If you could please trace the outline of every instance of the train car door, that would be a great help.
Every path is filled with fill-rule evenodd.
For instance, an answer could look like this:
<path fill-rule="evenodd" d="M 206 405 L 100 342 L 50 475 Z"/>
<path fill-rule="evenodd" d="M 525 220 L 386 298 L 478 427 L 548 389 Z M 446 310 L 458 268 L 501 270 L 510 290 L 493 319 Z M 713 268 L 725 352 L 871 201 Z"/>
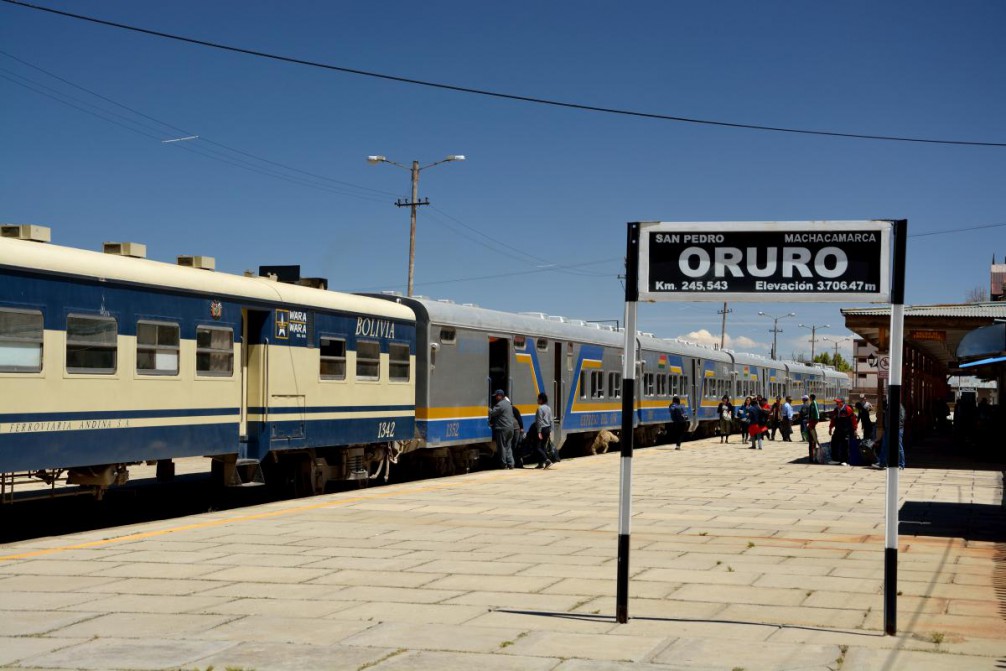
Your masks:
<path fill-rule="evenodd" d="M 268 377 L 269 311 L 243 309 L 242 332 L 241 371 L 242 379 L 241 434 L 249 447 L 249 456 L 261 458 L 268 449 L 268 438 L 264 431 L 268 421 Z"/>
<path fill-rule="evenodd" d="M 563 344 L 559 341 L 554 341 L 553 377 L 551 393 L 553 416 L 552 442 L 557 448 L 563 444 L 562 435 L 562 426 L 564 402 L 563 397 L 564 388 L 563 377 Z"/>
<path fill-rule="evenodd" d="M 509 397 L 510 393 L 509 376 L 510 340 L 502 337 L 489 336 L 489 368 L 487 405 L 492 408 L 493 402 L 493 394 L 495 390 L 502 389 Z"/>
<path fill-rule="evenodd" d="M 705 378 L 700 359 L 696 358 L 691 358 L 688 370 L 691 384 L 688 392 L 691 411 L 693 417 L 698 418 L 704 390 L 703 387 Z"/>

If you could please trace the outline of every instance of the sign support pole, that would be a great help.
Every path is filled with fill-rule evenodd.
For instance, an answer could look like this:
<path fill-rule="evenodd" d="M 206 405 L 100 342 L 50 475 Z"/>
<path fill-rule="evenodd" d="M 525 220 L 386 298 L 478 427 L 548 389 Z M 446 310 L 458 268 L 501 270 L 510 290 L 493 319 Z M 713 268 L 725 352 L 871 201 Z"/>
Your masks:
<path fill-rule="evenodd" d="M 884 567 L 884 619 L 885 635 L 896 635 L 898 524 L 899 463 L 901 446 L 901 420 L 904 325 L 904 308 L 907 220 L 897 220 L 893 222 L 893 241 L 894 255 L 892 267 L 890 339 L 890 364 L 887 407 L 885 420 L 885 438 L 887 443 L 886 486 L 885 560 Z"/>
<path fill-rule="evenodd" d="M 629 223 L 627 233 L 625 296 L 624 361 L 623 366 L 622 401 L 620 448 L 620 474 L 619 519 L 617 561 L 616 622 L 623 624 L 628 622 L 629 554 L 630 550 L 631 488 L 634 422 L 636 354 L 635 342 L 638 300 L 639 235 L 640 228 L 638 223 Z"/>

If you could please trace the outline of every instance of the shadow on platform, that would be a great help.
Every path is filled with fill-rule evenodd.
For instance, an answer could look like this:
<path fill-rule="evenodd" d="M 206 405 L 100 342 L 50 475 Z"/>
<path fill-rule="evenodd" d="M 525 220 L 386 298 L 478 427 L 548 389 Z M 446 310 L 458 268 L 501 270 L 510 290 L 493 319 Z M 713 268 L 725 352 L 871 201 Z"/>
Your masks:
<path fill-rule="evenodd" d="M 906 501 L 899 512 L 899 533 L 905 535 L 953 538 L 959 538 L 964 540 L 1000 543 L 1006 542 L 1006 509 L 1001 505 L 920 501 Z"/>
<path fill-rule="evenodd" d="M 880 631 L 855 630 L 804 625 L 786 624 L 762 622 L 700 618 L 641 616 L 628 618 L 632 621 L 642 621 L 738 625 L 786 629 L 839 633 L 870 637 L 882 637 L 886 634 Z M 614 615 L 524 610 L 497 608 L 495 612 L 538 617 L 566 619 L 584 621 L 612 623 L 616 621 Z"/>

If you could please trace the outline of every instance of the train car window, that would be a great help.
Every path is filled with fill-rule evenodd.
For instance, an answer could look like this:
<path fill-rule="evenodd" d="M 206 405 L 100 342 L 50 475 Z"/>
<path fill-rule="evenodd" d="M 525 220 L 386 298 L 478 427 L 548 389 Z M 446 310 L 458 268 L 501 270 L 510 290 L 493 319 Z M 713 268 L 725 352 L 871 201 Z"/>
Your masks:
<path fill-rule="evenodd" d="M 43 317 L 41 311 L 29 311 L 0 309 L 0 372 L 38 372 L 42 371 L 43 353 Z"/>
<path fill-rule="evenodd" d="M 346 380 L 346 339 L 326 337 L 322 336 L 320 340 L 320 374 L 322 379 L 333 380 Z"/>
<path fill-rule="evenodd" d="M 549 341 L 544 338 L 539 338 L 536 342 L 536 347 L 538 351 L 548 351 L 549 347 Z"/>
<path fill-rule="evenodd" d="M 233 351 L 234 341 L 232 329 L 221 327 L 197 326 L 196 333 L 196 372 L 198 376 L 209 376 L 228 377 L 233 375 Z"/>
<path fill-rule="evenodd" d="M 376 380 L 380 379 L 380 346 L 378 342 L 361 340 L 357 340 L 357 356 L 356 373 L 357 379 L 370 380 Z"/>
<path fill-rule="evenodd" d="M 604 399 L 604 371 L 591 371 L 591 397 L 597 399 Z"/>
<path fill-rule="evenodd" d="M 452 344 L 456 343 L 457 339 L 457 333 L 455 329 L 451 328 L 441 328 L 440 333 L 440 342 L 444 344 Z"/>
<path fill-rule="evenodd" d="M 115 318 L 100 316 L 70 315 L 67 317 L 66 340 L 66 368 L 69 373 L 105 374 L 115 374 L 117 367 L 117 322 Z"/>
<path fill-rule="evenodd" d="M 526 348 L 526 337 L 522 335 L 514 335 L 514 349 L 517 350 L 524 351 Z"/>
<path fill-rule="evenodd" d="M 582 372 L 579 377 L 578 390 L 580 399 L 587 399 L 587 388 L 586 377 Z"/>
<path fill-rule="evenodd" d="M 644 394 L 648 396 L 653 396 L 655 392 L 655 375 L 652 373 L 644 373 Z"/>
<path fill-rule="evenodd" d="M 608 396 L 611 398 L 621 398 L 621 374 L 616 372 L 612 372 L 608 374 Z"/>
<path fill-rule="evenodd" d="M 666 396 L 668 391 L 667 386 L 668 379 L 666 374 L 661 374 L 657 376 L 657 395 L 662 396 Z"/>
<path fill-rule="evenodd" d="M 138 374 L 151 375 L 177 375 L 179 371 L 179 324 L 170 323 L 139 321 L 137 325 L 136 340 L 136 366 Z"/>
<path fill-rule="evenodd" d="M 410 353 L 408 344 L 398 343 L 389 343 L 389 376 L 392 381 L 409 381 L 411 377 L 410 357 Z"/>

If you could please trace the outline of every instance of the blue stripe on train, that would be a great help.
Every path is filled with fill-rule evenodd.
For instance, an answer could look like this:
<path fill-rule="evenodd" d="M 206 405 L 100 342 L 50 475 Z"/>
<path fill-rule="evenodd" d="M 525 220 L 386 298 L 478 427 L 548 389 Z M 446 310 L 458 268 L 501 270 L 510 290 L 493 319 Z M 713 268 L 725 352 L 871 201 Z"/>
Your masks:
<path fill-rule="evenodd" d="M 379 443 L 413 439 L 415 430 L 414 416 L 408 415 L 390 415 L 384 417 L 335 420 L 290 421 L 248 424 L 251 436 L 247 444 L 239 443 L 239 422 L 170 426 L 105 428 L 5 433 L 0 444 L 0 471 L 7 472 L 133 462 L 223 454 L 238 454 L 243 457 L 263 459 L 270 450 L 317 448 L 338 445 Z"/>
<path fill-rule="evenodd" d="M 312 420 L 292 420 L 249 423 L 249 438 L 241 457 L 263 459 L 270 450 L 277 451 L 334 446 L 370 444 L 410 440 L 415 436 L 415 419 L 411 414 L 363 418 Z"/>
<path fill-rule="evenodd" d="M 97 430 L 57 431 L 39 433 L 5 434 L 0 442 L 0 463 L 6 472 L 132 462 L 231 453 L 237 452 L 238 422 L 218 424 L 128 428 Z"/>
<path fill-rule="evenodd" d="M 492 432 L 486 417 L 477 418 L 444 420 L 417 420 L 416 425 L 418 434 L 426 440 L 428 446 L 433 447 L 445 444 L 472 442 L 487 442 L 491 440 Z"/>
<path fill-rule="evenodd" d="M 127 410 L 30 413 L 0 413 L 0 423 L 19 423 L 119 419 L 160 418 L 189 417 L 201 417 L 223 415 L 237 416 L 240 408 L 171 409 Z"/>

